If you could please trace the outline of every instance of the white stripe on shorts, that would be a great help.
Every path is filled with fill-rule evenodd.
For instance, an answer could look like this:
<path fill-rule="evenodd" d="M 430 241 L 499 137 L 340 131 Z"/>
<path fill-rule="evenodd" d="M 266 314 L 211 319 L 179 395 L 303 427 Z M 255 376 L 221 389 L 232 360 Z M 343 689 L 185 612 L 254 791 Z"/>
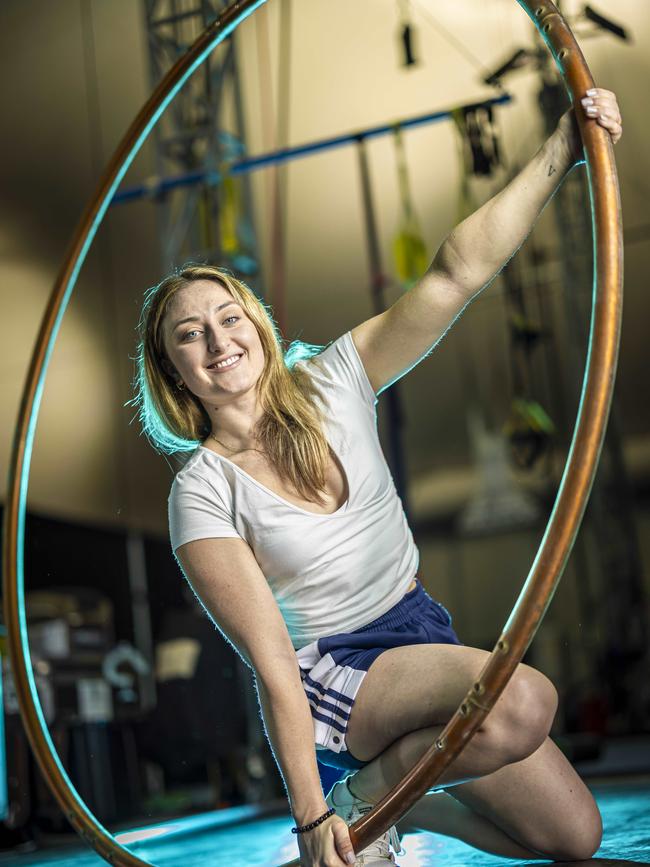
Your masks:
<path fill-rule="evenodd" d="M 337 753 L 347 750 L 346 737 L 347 723 L 354 699 L 367 672 L 347 666 L 337 665 L 330 653 L 320 658 L 316 641 L 297 651 L 297 656 L 303 678 L 303 687 L 309 703 L 314 725 L 314 733 L 316 749 L 328 749 Z"/>

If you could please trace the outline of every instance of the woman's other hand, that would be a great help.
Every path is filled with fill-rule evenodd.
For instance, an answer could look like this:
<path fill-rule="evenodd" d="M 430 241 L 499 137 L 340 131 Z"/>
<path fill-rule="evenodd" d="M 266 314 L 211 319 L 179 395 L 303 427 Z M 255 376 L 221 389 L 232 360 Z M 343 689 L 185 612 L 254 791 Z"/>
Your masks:
<path fill-rule="evenodd" d="M 336 815 L 332 815 L 329 819 L 310 831 L 298 835 L 300 858 L 300 867 L 348 867 L 355 862 L 354 852 L 350 839 L 349 830 L 345 821 Z"/>
<path fill-rule="evenodd" d="M 571 108 L 563 115 L 558 123 L 557 131 L 564 139 L 570 155 L 574 162 L 582 157 L 582 144 L 576 120 L 575 110 L 582 111 L 586 117 L 593 120 L 609 132 L 613 145 L 617 144 L 622 135 L 622 119 L 616 96 L 613 92 L 602 88 L 596 88 L 588 90 L 576 107 Z"/>

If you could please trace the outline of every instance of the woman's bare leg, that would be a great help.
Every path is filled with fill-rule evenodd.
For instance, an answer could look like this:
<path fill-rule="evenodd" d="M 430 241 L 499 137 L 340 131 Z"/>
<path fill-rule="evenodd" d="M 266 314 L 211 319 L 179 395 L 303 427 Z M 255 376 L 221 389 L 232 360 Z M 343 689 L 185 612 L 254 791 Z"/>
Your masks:
<path fill-rule="evenodd" d="M 456 838 L 486 852 L 510 858 L 529 859 L 540 856 L 518 843 L 492 822 L 456 800 L 444 791 L 427 793 L 398 824 L 399 833 L 404 834 L 416 831 L 428 831 Z M 370 803 L 378 803 L 410 769 L 430 746 L 444 727 L 440 726 L 422 730 L 404 736 L 361 770 L 355 773 L 348 781 L 349 787 L 354 795 Z M 456 763 L 443 774 L 440 785 L 449 785 L 459 779 L 467 779 L 469 767 L 475 774 L 480 763 L 472 753 L 481 759 L 480 731 L 459 758 L 464 760 L 464 770 L 460 772 Z M 448 791 L 452 793 L 454 789 L 453 785 Z"/>
<path fill-rule="evenodd" d="M 600 844 L 602 833 L 600 813 L 591 793 L 552 740 L 548 738 L 534 754 L 473 782 L 448 787 L 445 791 L 425 795 L 398 825 L 401 833 L 419 829 L 458 838 L 484 851 L 510 858 L 549 858 L 559 861 L 579 861 L 591 857 Z M 390 789 L 386 786 L 385 791 L 378 791 L 365 800 L 378 801 Z M 350 788 L 362 798 L 355 785 L 356 776 Z M 405 766 L 400 780 L 410 767 Z"/>
<path fill-rule="evenodd" d="M 576 860 L 589 857 L 600 841 L 600 815 L 591 795 L 563 755 L 548 738 L 558 698 L 547 678 L 527 666 L 520 665 L 482 726 L 460 756 L 439 780 L 465 810 L 448 806 L 436 817 L 428 807 L 437 801 L 427 796 L 417 808 L 421 825 L 426 814 L 429 829 L 458 836 L 477 846 L 511 857 L 548 857 Z M 351 790 L 360 797 L 376 802 L 398 783 L 431 745 L 477 677 L 489 654 L 482 650 L 455 645 L 412 645 L 389 649 L 376 660 L 363 681 L 351 713 L 346 740 L 352 756 L 369 763 L 352 778 Z"/>
<path fill-rule="evenodd" d="M 538 859 L 540 855 L 518 843 L 492 822 L 454 798 L 449 791 L 427 793 L 397 825 L 400 835 L 422 831 L 440 834 L 458 839 L 471 846 L 488 853 L 506 858 L 525 860 Z"/>
<path fill-rule="evenodd" d="M 487 777 L 450 789 L 450 793 L 463 804 L 496 824 L 516 840 L 545 855 L 561 861 L 590 859 L 600 845 L 602 837 L 602 822 L 600 812 L 591 793 L 569 762 L 553 741 L 548 738 L 533 755 L 520 762 L 507 766 Z"/>
<path fill-rule="evenodd" d="M 370 761 L 382 753 L 402 736 L 433 726 L 446 724 L 479 675 L 489 655 L 486 651 L 464 646 L 440 644 L 424 644 L 390 648 L 375 660 L 362 682 L 350 715 L 346 737 L 347 746 L 352 755 L 363 761 Z M 557 707 L 557 694 L 549 680 L 529 666 L 519 665 L 498 701 L 455 767 L 456 781 L 483 775 L 533 753 L 548 735 Z"/>

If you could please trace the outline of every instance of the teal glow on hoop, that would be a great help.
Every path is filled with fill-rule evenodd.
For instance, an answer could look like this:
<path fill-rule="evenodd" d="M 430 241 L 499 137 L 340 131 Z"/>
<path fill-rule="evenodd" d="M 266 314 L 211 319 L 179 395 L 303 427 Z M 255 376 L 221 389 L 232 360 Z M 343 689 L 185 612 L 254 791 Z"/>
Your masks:
<path fill-rule="evenodd" d="M 20 639 L 25 661 L 30 659 L 24 598 L 24 560 L 26 505 L 34 437 L 47 372 L 61 323 L 88 252 L 116 191 L 143 144 L 162 114 L 197 68 L 202 65 L 214 49 L 230 35 L 240 23 L 267 1 L 257 0 L 215 36 L 183 74 L 173 88 L 166 94 L 119 167 L 111 184 L 99 204 L 96 215 L 89 228 L 66 285 L 45 351 L 44 358 L 35 389 L 33 404 L 26 431 L 23 463 L 20 479 L 17 513 L 17 596 Z M 79 795 L 62 764 L 52 740 L 43 713 L 36 686 L 32 667 L 28 662 L 25 666 L 29 689 L 42 733 L 55 763 L 79 808 L 107 837 L 112 836 L 90 812 Z M 150 863 L 141 858 L 143 864 Z"/>

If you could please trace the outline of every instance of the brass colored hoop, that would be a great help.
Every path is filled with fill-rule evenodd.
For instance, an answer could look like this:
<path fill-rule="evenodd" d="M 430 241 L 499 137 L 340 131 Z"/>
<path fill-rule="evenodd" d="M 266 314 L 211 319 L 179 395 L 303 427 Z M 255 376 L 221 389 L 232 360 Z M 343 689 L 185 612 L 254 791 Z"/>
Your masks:
<path fill-rule="evenodd" d="M 353 847 L 358 852 L 396 822 L 431 788 L 477 730 L 500 695 L 530 643 L 553 596 L 575 540 L 593 482 L 604 437 L 616 371 L 622 308 L 622 231 L 619 189 L 610 135 L 578 111 L 577 116 L 586 157 L 591 200 L 596 262 L 589 352 L 578 416 L 568 459 L 549 524 L 520 596 L 483 671 L 438 739 L 398 785 L 369 814 L 350 828 Z M 4 585 L 4 612 L 11 661 L 22 720 L 42 773 L 67 818 L 83 838 L 108 862 L 129 867 L 149 864 L 124 848 L 103 828 L 78 795 L 61 764 L 42 716 L 31 669 L 23 600 L 23 557 L 27 483 L 33 438 L 47 366 L 63 314 L 92 240 L 118 185 L 154 123 L 193 71 L 206 59 L 210 51 L 266 0 L 239 0 L 227 7 L 164 78 L 134 121 L 114 155 L 78 227 L 50 297 L 35 346 L 20 407 L 11 459 L 3 539 Z M 554 56 L 574 105 L 594 83 L 584 58 L 565 20 L 550 0 L 517 0 L 536 26 Z"/>

